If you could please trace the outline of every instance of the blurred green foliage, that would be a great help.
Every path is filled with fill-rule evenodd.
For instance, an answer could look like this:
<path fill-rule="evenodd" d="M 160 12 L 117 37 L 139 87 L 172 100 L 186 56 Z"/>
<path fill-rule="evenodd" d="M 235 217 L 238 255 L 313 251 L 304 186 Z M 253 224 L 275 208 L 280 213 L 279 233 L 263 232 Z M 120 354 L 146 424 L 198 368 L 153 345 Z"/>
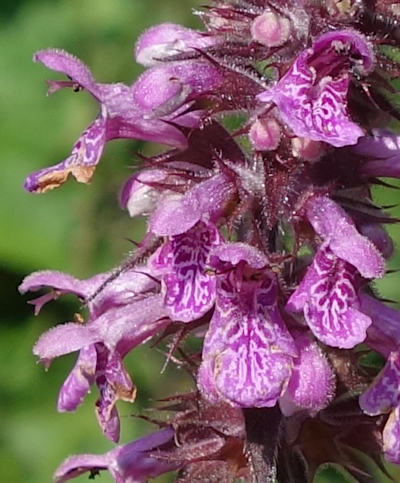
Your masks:
<path fill-rule="evenodd" d="M 9 483 L 34 483 L 50 481 L 52 472 L 67 455 L 79 452 L 103 452 L 113 447 L 100 433 L 93 411 L 96 390 L 91 394 L 76 414 L 58 414 L 55 409 L 58 389 L 73 364 L 75 355 L 56 360 L 48 373 L 35 363 L 31 348 L 40 334 L 54 324 L 70 320 L 78 305 L 71 299 L 61 300 L 46 307 L 39 318 L 33 319 L 32 310 L 17 293 L 16 288 L 24 276 L 32 271 L 47 268 L 69 272 L 79 277 L 86 277 L 119 265 L 132 246 L 126 238 L 139 239 L 144 228 L 144 221 L 134 222 L 118 207 L 117 192 L 135 162 L 134 152 L 155 149 L 141 143 L 118 141 L 109 145 L 91 184 L 86 186 L 70 181 L 60 189 L 43 195 L 33 195 L 23 192 L 23 178 L 32 171 L 56 162 L 68 155 L 74 141 L 97 113 L 97 104 L 84 92 L 75 94 L 68 90 L 58 92 L 50 98 L 46 98 L 45 78 L 58 78 L 56 74 L 30 62 L 34 52 L 47 47 L 64 48 L 84 60 L 99 81 L 131 83 L 142 69 L 133 63 L 133 42 L 147 26 L 166 21 L 173 21 L 193 26 L 200 25 L 189 11 L 204 2 L 195 0 L 3 0 L 0 12 L 0 57 L 2 61 L 0 72 L 0 145 L 2 161 L 0 217 L 0 277 L 2 300 L 2 322 L 0 326 L 0 407 L 2 422 L 0 437 L 0 480 Z M 150 430 L 150 426 L 132 417 L 148 405 L 149 400 L 190 388 L 190 380 L 184 373 L 172 368 L 162 375 L 163 356 L 142 346 L 127 358 L 127 364 L 139 388 L 138 400 L 134 405 L 119 404 L 122 421 L 122 442 L 126 442 Z M 379 291 L 388 299 L 399 300 L 399 274 L 393 273 L 377 284 Z M 378 200 L 385 205 L 399 203 L 399 192 L 380 189 L 376 190 Z M 389 265 L 395 269 L 400 268 L 400 254 L 396 253 Z M 400 227 L 392 225 L 388 228 L 396 240 L 400 239 Z M 102 474 L 100 482 L 112 481 L 107 474 Z M 400 217 L 400 210 L 396 208 L 391 212 Z M 76 481 L 87 481 L 86 475 Z"/>
<path fill-rule="evenodd" d="M 36 319 L 32 317 L 32 308 L 17 294 L 17 287 L 24 276 L 32 271 L 47 268 L 69 272 L 79 277 L 86 277 L 119 265 L 132 247 L 127 238 L 140 239 L 144 226 L 143 221 L 134 222 L 118 206 L 118 192 L 123 181 L 128 177 L 135 162 L 135 152 L 153 148 L 135 142 L 117 141 L 109 145 L 91 184 L 87 186 L 71 181 L 58 190 L 41 195 L 33 195 L 23 192 L 22 185 L 25 176 L 32 171 L 57 162 L 68 155 L 74 141 L 97 113 L 99 107 L 85 91 L 75 95 L 71 90 L 61 91 L 47 99 L 45 80 L 61 77 L 31 61 L 34 51 L 50 47 L 62 48 L 80 57 L 91 68 L 98 81 L 132 83 L 142 69 L 133 62 L 133 45 L 139 34 L 152 24 L 170 21 L 196 26 L 196 19 L 191 16 L 191 8 L 201 3 L 185 0 L 3 0 L 0 9 L 0 55 L 2 66 L 0 73 L 0 144 L 2 162 L 0 220 L 2 235 L 0 239 L 0 277 L 2 300 L 2 322 L 0 326 L 0 406 L 2 425 L 0 436 L 0 481 L 10 483 L 29 483 L 50 482 L 53 471 L 67 455 L 82 452 L 104 452 L 114 446 L 102 436 L 92 408 L 97 395 L 95 389 L 75 414 L 57 414 L 56 407 L 58 389 L 74 363 L 76 353 L 55 361 L 47 374 L 32 355 L 32 346 L 41 333 L 54 324 L 70 320 L 78 306 L 71 297 L 48 305 Z M 137 402 L 119 405 L 122 422 L 122 443 L 149 432 L 153 427 L 132 417 L 151 404 L 150 400 L 190 388 L 190 379 L 172 368 L 160 375 L 164 357 L 143 346 L 127 358 L 127 364 L 139 389 Z M 108 475 L 101 474 L 100 482 L 112 481 Z M 87 481 L 86 474 L 76 481 Z"/>

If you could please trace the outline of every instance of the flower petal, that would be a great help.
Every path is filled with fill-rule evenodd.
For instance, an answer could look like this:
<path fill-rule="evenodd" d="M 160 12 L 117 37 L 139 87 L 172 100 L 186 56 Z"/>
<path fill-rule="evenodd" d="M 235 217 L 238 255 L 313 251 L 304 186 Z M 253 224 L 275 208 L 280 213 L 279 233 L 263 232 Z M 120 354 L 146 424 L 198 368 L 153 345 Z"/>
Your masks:
<path fill-rule="evenodd" d="M 45 303 L 57 298 L 62 294 L 71 293 L 84 300 L 91 296 L 96 290 L 110 275 L 106 273 L 97 275 L 87 280 L 80 280 L 68 274 L 56 271 L 45 270 L 32 273 L 24 279 L 19 288 L 20 293 L 24 294 L 29 291 L 37 291 L 44 287 L 51 287 L 53 291 L 29 302 L 35 306 L 35 315 L 37 315 Z"/>
<path fill-rule="evenodd" d="M 87 471 L 94 472 L 100 470 L 107 469 L 110 473 L 117 483 L 128 483 L 126 482 L 144 483 L 150 478 L 154 478 L 164 473 L 178 468 L 179 464 L 166 463 L 151 456 L 152 453 L 156 453 L 158 448 L 172 440 L 174 433 L 172 429 L 167 428 L 160 431 L 153 433 L 123 446 L 118 446 L 114 449 L 102 455 L 96 455 L 86 454 L 69 457 L 59 467 L 54 474 L 54 478 L 57 483 L 62 483 L 71 479 Z"/>
<path fill-rule="evenodd" d="M 46 67 L 55 71 L 61 72 L 68 76 L 73 82 L 86 89 L 95 97 L 99 99 L 100 97 L 100 92 L 98 86 L 93 77 L 90 71 L 82 61 L 65 51 L 58 49 L 45 49 L 34 54 L 33 60 L 41 63 L 46 66 Z"/>
<path fill-rule="evenodd" d="M 90 345 L 82 348 L 75 366 L 63 384 L 60 391 L 58 401 L 57 408 L 59 412 L 70 411 L 74 411 L 82 402 L 84 398 L 89 391 L 91 386 L 95 379 L 97 356 L 95 345 Z"/>
<path fill-rule="evenodd" d="M 347 108 L 347 98 L 349 83 L 349 66 L 352 54 L 361 61 L 356 65 L 366 73 L 372 68 L 373 58 L 372 50 L 362 36 L 353 31 L 339 31 L 329 32 L 320 36 L 311 48 L 304 51 L 299 55 L 289 70 L 279 81 L 276 86 L 262 93 L 257 97 L 264 102 L 273 102 L 278 106 L 282 118 L 298 137 L 306 137 L 316 141 L 323 141 L 337 147 L 355 144 L 363 134 L 363 130 L 351 120 Z"/>
<path fill-rule="evenodd" d="M 111 350 L 117 347 L 121 355 L 125 355 L 126 351 L 147 339 L 163 328 L 168 322 L 165 317 L 161 296 L 157 294 L 121 307 L 108 310 L 92 322 L 85 325 L 74 323 L 69 323 L 57 326 L 44 333 L 39 339 L 34 348 L 34 354 L 40 357 L 41 361 L 47 362 L 58 356 L 73 352 L 93 343 L 102 342 Z"/>
<path fill-rule="evenodd" d="M 143 114 L 147 113 L 159 118 L 164 118 L 170 114 L 174 113 L 180 107 L 187 102 L 198 97 L 200 95 L 209 92 L 219 86 L 223 80 L 221 75 L 216 68 L 211 63 L 200 60 L 185 61 L 160 64 L 145 71 L 137 80 L 133 86 L 133 95 L 135 103 Z"/>
<path fill-rule="evenodd" d="M 225 243 L 217 247 L 212 250 L 212 256 L 218 258 L 219 261 L 228 263 L 232 266 L 237 266 L 240 262 L 244 262 L 254 269 L 261 269 L 268 265 L 268 258 L 256 248 L 250 245 L 239 242 L 234 243 Z M 217 268 L 218 266 L 218 262 L 214 260 L 211 264 Z"/>
<path fill-rule="evenodd" d="M 234 192 L 234 185 L 224 175 L 218 174 L 200 183 L 192 188 L 183 195 L 169 196 L 164 200 L 160 201 L 159 208 L 154 212 L 149 221 L 149 230 L 160 236 L 169 236 L 178 235 L 186 232 L 192 228 L 202 217 L 205 221 L 217 219 L 221 214 L 228 203 Z"/>
<path fill-rule="evenodd" d="M 285 416 L 289 416 L 299 410 L 308 410 L 312 416 L 317 412 L 326 407 L 333 398 L 335 390 L 335 377 L 332 369 L 322 351 L 317 344 L 304 335 L 298 335 L 295 339 L 295 343 L 299 353 L 298 357 L 294 359 L 294 363 L 291 377 L 286 392 L 280 400 L 280 408 Z"/>
<path fill-rule="evenodd" d="M 84 183 L 89 183 L 91 179 L 97 164 L 102 154 L 106 140 L 106 126 L 107 120 L 104 111 L 83 133 L 73 147 L 71 155 L 59 164 L 42 169 L 28 176 L 25 181 L 24 187 L 28 192 L 42 193 L 60 186 L 65 182 L 71 173 L 78 181 Z"/>
<path fill-rule="evenodd" d="M 28 291 L 35 291 L 45 287 L 51 287 L 53 291 L 29 302 L 35 306 L 35 314 L 37 314 L 43 305 L 49 301 L 58 298 L 61 294 L 71 293 L 88 302 L 91 319 L 112 308 L 130 303 L 140 294 L 148 292 L 156 287 L 157 283 L 153 276 L 146 267 L 139 266 L 134 269 L 124 271 L 119 276 L 112 279 L 112 272 L 108 272 L 100 274 L 85 280 L 80 280 L 62 272 L 52 271 L 41 271 L 33 273 L 25 278 L 19 288 L 20 293 L 25 293 Z M 103 288 L 92 301 L 91 298 L 100 288 Z"/>
<path fill-rule="evenodd" d="M 172 320 L 188 322 L 198 319 L 206 313 L 213 306 L 215 298 L 215 288 L 216 284 L 215 277 L 207 272 L 207 262 L 210 251 L 221 242 L 221 237 L 214 225 L 200 222 L 184 234 L 174 236 L 159 249 L 150 260 L 150 265 L 162 275 L 162 291 L 165 295 L 164 302 L 167 313 Z"/>
<path fill-rule="evenodd" d="M 385 366 L 375 379 L 372 385 L 360 397 L 359 402 L 362 409 L 368 415 L 373 416 L 389 412 L 400 404 L 400 352 L 392 352 L 389 357 Z"/>
<path fill-rule="evenodd" d="M 89 326 L 76 323 L 66 323 L 52 328 L 43 334 L 36 343 L 33 349 L 33 353 L 37 356 L 47 367 L 53 358 L 73 352 L 95 343 L 101 341 L 101 335 L 98 330 L 91 330 Z"/>
<path fill-rule="evenodd" d="M 267 278 L 262 282 L 253 282 L 243 283 L 239 293 L 236 289 L 235 272 L 231 272 L 229 276 L 220 276 L 217 303 L 203 346 L 203 361 L 200 367 L 198 377 L 198 385 L 204 396 L 213 402 L 223 400 L 236 407 L 273 407 L 282 394 L 291 372 L 292 354 L 296 353 L 292 338 L 288 332 L 280 315 L 276 303 L 277 292 L 275 280 Z M 276 301 L 272 306 L 271 300 Z"/>
<path fill-rule="evenodd" d="M 327 345 L 342 348 L 351 348 L 365 340 L 367 328 L 371 325 L 372 321 L 368 316 L 359 311 L 359 303 L 356 290 L 355 269 L 343 260 L 339 259 L 327 248 L 322 247 L 317 253 L 304 278 L 298 288 L 290 298 L 286 306 L 286 310 L 296 312 L 303 309 L 305 318 L 310 328 L 316 337 Z"/>
<path fill-rule="evenodd" d="M 135 47 L 135 54 L 136 62 L 147 67 L 155 65 L 165 60 L 169 57 L 195 49 L 201 49 L 209 46 L 215 44 L 215 37 L 206 35 L 206 33 L 183 27 L 177 24 L 168 23 L 164 23 L 152 27 L 145 31 L 139 38 Z"/>
<path fill-rule="evenodd" d="M 97 344 L 98 362 L 96 373 L 96 383 L 99 389 L 100 396 L 96 403 L 96 415 L 105 435 L 110 439 L 116 443 L 119 439 L 120 424 L 118 414 L 115 405 L 118 400 L 123 400 L 129 402 L 134 402 L 136 395 L 136 388 L 133 384 L 131 379 L 124 366 L 120 355 L 118 351 L 110 351 L 101 344 Z"/>
<path fill-rule="evenodd" d="M 316 232 L 325 240 L 329 247 L 336 256 L 346 261 L 357 268 L 361 275 L 366 278 L 381 278 L 385 272 L 385 262 L 383 257 L 372 242 L 367 237 L 360 235 L 351 219 L 343 209 L 337 204 L 326 196 L 317 196 L 311 198 L 307 204 L 307 217 Z"/>

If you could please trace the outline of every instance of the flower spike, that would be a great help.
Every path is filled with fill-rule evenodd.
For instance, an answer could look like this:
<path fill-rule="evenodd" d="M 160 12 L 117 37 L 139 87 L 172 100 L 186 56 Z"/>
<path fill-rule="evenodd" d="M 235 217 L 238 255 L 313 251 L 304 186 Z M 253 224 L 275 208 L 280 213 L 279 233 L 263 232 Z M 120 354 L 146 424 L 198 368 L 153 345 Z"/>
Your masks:
<path fill-rule="evenodd" d="M 365 481 L 375 480 L 380 468 L 387 476 L 391 470 L 381 458 L 400 465 L 400 312 L 384 304 L 384 286 L 378 298 L 374 281 L 383 277 L 396 245 L 383 224 L 399 222 L 375 200 L 374 183 L 386 189 L 394 187 L 379 177 L 400 178 L 400 138 L 391 119 L 400 119 L 395 92 L 400 69 L 392 53 L 400 39 L 396 1 L 215 0 L 196 13 L 206 26 L 203 32 L 168 22 L 147 29 L 136 42 L 133 58 L 145 68 L 132 85 L 98 83 L 83 62 L 62 50 L 48 49 L 35 54 L 34 60 L 70 79 L 49 81 L 49 94 L 63 88 L 88 91 L 99 105 L 99 113 L 75 144 L 69 157 L 57 165 L 34 172 L 24 183 L 29 192 L 43 192 L 61 185 L 71 175 L 88 184 L 108 142 L 120 138 L 155 142 L 163 146 L 142 153 L 120 195 L 120 204 L 132 217 L 145 216 L 147 229 L 143 239 L 118 269 L 83 280 L 56 271 L 43 271 L 27 276 L 19 291 L 51 290 L 32 300 L 36 315 L 46 303 L 70 292 L 83 303 L 88 317 L 78 315 L 40 335 L 33 352 L 46 367 L 58 356 L 77 351 L 77 361 L 59 391 L 58 411 L 76 411 L 93 385 L 98 389 L 95 414 L 105 437 L 117 443 L 120 432 L 118 400 L 134 404 L 137 391 L 124 357 L 152 337 L 167 361 L 187 370 L 193 381 L 193 392 L 163 397 L 159 417 L 153 411 L 151 421 L 163 429 L 101 455 L 79 455 L 66 459 L 54 476 L 61 483 L 88 471 L 91 477 L 106 469 L 117 483 L 145 482 L 166 472 L 175 471 L 177 483 L 208 481 L 315 481 L 329 464 L 335 471 Z"/>

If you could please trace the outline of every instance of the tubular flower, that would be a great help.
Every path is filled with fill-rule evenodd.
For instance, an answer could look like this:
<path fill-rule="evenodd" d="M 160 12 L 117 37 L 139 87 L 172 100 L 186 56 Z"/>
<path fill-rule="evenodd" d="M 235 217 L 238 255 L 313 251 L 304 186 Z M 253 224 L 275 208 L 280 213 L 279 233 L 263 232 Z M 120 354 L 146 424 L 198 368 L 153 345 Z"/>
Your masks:
<path fill-rule="evenodd" d="M 384 368 L 374 381 L 372 385 L 360 398 L 360 406 L 365 413 L 371 416 L 381 414 L 390 413 L 383 432 L 383 446 L 384 454 L 389 461 L 400 465 L 400 442 L 399 438 L 400 432 L 400 365 L 399 352 L 391 352 Z"/>
<path fill-rule="evenodd" d="M 43 192 L 63 184 L 71 173 L 78 181 L 86 183 L 90 181 L 107 141 L 118 138 L 141 139 L 179 147 L 185 146 L 186 142 L 184 135 L 179 127 L 194 127 L 199 124 L 199 112 L 193 111 L 187 112 L 196 96 L 215 88 L 220 81 L 220 76 L 211 64 L 201 60 L 163 64 L 147 71 L 131 86 L 120 84 L 101 84 L 96 82 L 88 69 L 79 59 L 61 50 L 46 50 L 35 53 L 34 60 L 40 62 L 50 69 L 66 74 L 71 81 L 50 81 L 49 94 L 65 87 L 84 88 L 100 103 L 100 112 L 97 118 L 83 133 L 73 147 L 71 155 L 59 164 L 39 171 L 30 175 L 25 182 L 25 188 L 32 192 Z"/>
<path fill-rule="evenodd" d="M 220 398 L 238 407 L 273 407 L 282 393 L 290 376 L 292 364 L 292 356 L 296 354 L 296 348 L 277 307 L 277 287 L 274 275 L 258 271 L 267 265 L 267 261 L 260 252 L 248 246 L 240 244 L 233 244 L 229 246 L 222 245 L 213 252 L 213 267 L 222 274 L 217 276 L 217 297 L 215 310 L 204 342 L 203 361 L 199 371 L 199 388 L 206 397 L 216 401 Z"/>
<path fill-rule="evenodd" d="M 347 98 L 350 79 L 349 70 L 355 67 L 360 70 L 362 74 L 367 74 L 373 67 L 373 55 L 372 50 L 364 37 L 352 31 L 344 31 L 329 32 L 317 38 L 312 47 L 301 53 L 295 60 L 291 68 L 278 82 L 276 86 L 264 92 L 257 97 L 264 102 L 273 102 L 279 109 L 282 118 L 297 136 L 307 137 L 316 141 L 323 141 L 337 147 L 355 144 L 364 133 L 359 125 L 351 121 L 347 108 Z"/>
<path fill-rule="evenodd" d="M 108 284 L 96 299 L 88 302 L 90 314 L 87 324 L 67 323 L 56 327 L 43 334 L 35 345 L 34 352 L 48 368 L 53 358 L 80 350 L 76 364 L 61 388 L 57 406 L 59 411 L 74 411 L 82 402 L 94 382 L 98 385 L 100 396 L 96 404 L 96 414 L 105 435 L 116 442 L 119 438 L 119 420 L 115 405 L 119 398 L 133 403 L 137 391 L 121 361 L 127 352 L 165 327 L 168 322 L 159 295 L 150 295 L 156 284 L 145 271 L 128 271 L 112 283 Z M 73 293 L 85 301 L 107 280 L 110 274 L 102 274 L 87 280 L 82 281 L 58 272 L 45 271 L 35 273 L 27 277 L 19 288 L 22 293 L 48 286 L 52 287 L 53 291 L 44 296 L 32 301 L 38 313 L 43 304 L 49 300 L 65 293 Z M 142 297 L 148 293 L 147 299 Z"/>
<path fill-rule="evenodd" d="M 295 311 L 303 310 L 305 319 L 313 333 L 316 337 L 327 345 L 343 348 L 351 348 L 365 340 L 367 328 L 372 324 L 370 318 L 359 310 L 359 304 L 356 271 L 346 262 L 338 258 L 327 248 L 322 247 L 315 257 L 311 266 L 297 289 L 289 299 L 286 308 L 290 311 Z"/>
<path fill-rule="evenodd" d="M 135 50 L 135 61 L 147 67 L 155 65 L 166 60 L 170 57 L 193 50 L 206 48 L 213 45 L 218 42 L 218 38 L 208 35 L 204 32 L 197 31 L 175 24 L 166 23 L 149 28 L 141 35 L 136 43 Z"/>
<path fill-rule="evenodd" d="M 170 464 L 157 460 L 156 456 L 152 456 L 152 453 L 156 454 L 161 448 L 172 440 L 174 433 L 172 429 L 168 428 L 139 439 L 123 446 L 119 446 L 103 455 L 88 454 L 69 457 L 55 472 L 54 478 L 57 483 L 62 483 L 83 473 L 89 471 L 93 475 L 103 469 L 107 469 L 113 477 L 116 483 L 133 482 L 146 482 L 149 478 L 153 478 L 172 470 L 176 469 L 179 465 Z"/>
<path fill-rule="evenodd" d="M 136 390 L 123 357 L 150 338 L 166 352 L 168 361 L 188 369 L 196 386 L 191 394 L 165 397 L 161 413 L 174 412 L 168 421 L 153 419 L 162 430 L 101 455 L 71 456 L 55 473 L 59 483 L 87 471 L 108 470 L 118 483 L 140 482 L 169 471 L 178 471 L 177 482 L 276 480 L 300 483 L 313 480 L 321 465 L 336 463 L 356 477 L 370 474 L 371 466 L 348 456 L 364 452 L 382 467 L 381 455 L 400 465 L 399 368 L 400 314 L 377 298 L 372 282 L 383 277 L 395 245 L 382 225 L 397 222 L 373 200 L 372 184 L 390 187 L 380 176 L 399 178 L 399 136 L 388 128 L 400 113 L 391 96 L 400 68 L 388 53 L 399 41 L 398 19 L 393 17 L 395 2 L 377 0 L 372 11 L 367 1 L 317 1 L 214 0 L 198 13 L 205 26 L 204 32 L 167 22 L 150 28 L 139 37 L 134 50 L 135 60 L 146 68 L 132 85 L 97 83 L 83 62 L 61 50 L 42 50 L 33 59 L 71 79 L 49 82 L 49 93 L 65 87 L 87 90 L 100 105 L 100 114 L 79 138 L 67 160 L 29 175 L 24 186 L 31 192 L 42 192 L 61 185 L 71 173 L 80 182 L 89 182 L 107 142 L 115 138 L 140 139 L 165 145 L 156 156 L 139 156 L 143 162 L 122 186 L 119 203 L 133 217 L 146 216 L 147 230 L 139 245 L 118 270 L 81 280 L 58 272 L 38 272 L 26 277 L 19 290 L 23 293 L 48 287 L 52 290 L 31 301 L 37 314 L 45 303 L 67 293 L 75 294 L 89 310 L 86 324 L 82 316 L 44 332 L 33 351 L 46 366 L 63 354 L 79 352 L 77 361 L 60 390 L 58 410 L 75 411 L 94 383 L 100 389 L 95 411 L 104 434 L 116 443 L 120 427 L 116 404 L 119 399 L 134 403 Z M 376 350 L 384 362 L 363 367 Z"/>

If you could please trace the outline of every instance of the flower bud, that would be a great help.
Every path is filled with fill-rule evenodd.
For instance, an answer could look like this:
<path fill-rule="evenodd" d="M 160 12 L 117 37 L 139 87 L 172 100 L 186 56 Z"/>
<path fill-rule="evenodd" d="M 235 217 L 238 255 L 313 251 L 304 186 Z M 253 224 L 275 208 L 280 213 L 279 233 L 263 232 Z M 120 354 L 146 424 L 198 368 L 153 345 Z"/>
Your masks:
<path fill-rule="evenodd" d="M 324 153 L 324 147 L 322 143 L 318 141 L 314 141 L 308 138 L 300 137 L 296 137 L 292 139 L 292 151 L 294 156 L 298 157 L 310 162 L 317 162 Z"/>
<path fill-rule="evenodd" d="M 280 127 L 277 121 L 273 117 L 268 119 L 257 119 L 253 124 L 250 129 L 249 133 L 249 137 L 252 144 L 255 149 L 261 151 L 267 151 L 274 150 L 278 147 L 280 140 L 281 133 L 280 132 Z"/>
<path fill-rule="evenodd" d="M 277 47 L 283 45 L 288 40 L 290 32 L 290 20 L 271 11 L 267 11 L 257 17 L 256 17 L 251 26 L 251 34 L 253 39 L 268 47 Z"/>

